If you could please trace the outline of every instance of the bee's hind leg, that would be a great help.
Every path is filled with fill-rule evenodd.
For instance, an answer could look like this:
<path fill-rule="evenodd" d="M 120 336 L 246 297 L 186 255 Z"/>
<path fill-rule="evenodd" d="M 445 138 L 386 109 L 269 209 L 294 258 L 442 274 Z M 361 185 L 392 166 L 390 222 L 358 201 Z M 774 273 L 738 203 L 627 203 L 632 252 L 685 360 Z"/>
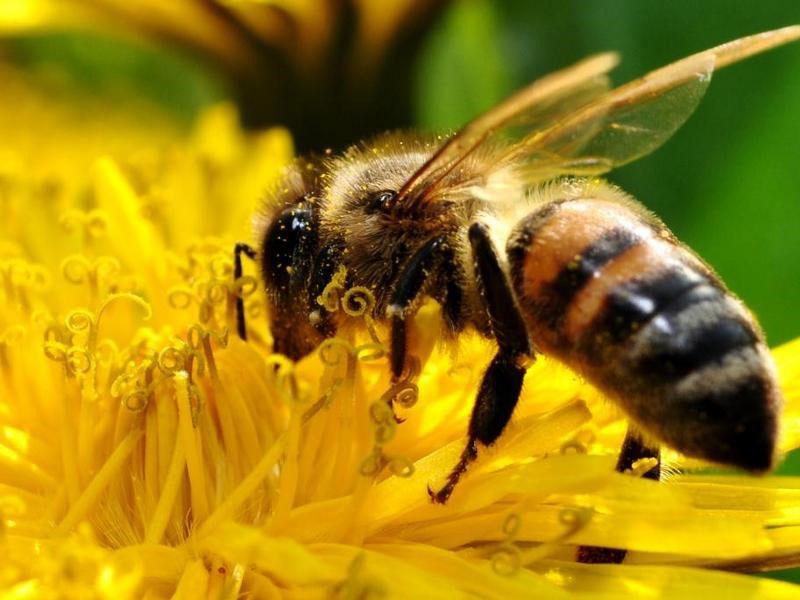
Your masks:
<path fill-rule="evenodd" d="M 468 441 L 457 464 L 451 471 L 444 486 L 437 491 L 428 489 L 431 500 L 436 503 L 446 503 L 461 477 L 467 471 L 468 465 L 478 457 L 478 443 L 488 446 L 495 442 L 502 432 L 510 419 L 519 398 L 526 369 L 518 358 L 501 350 L 493 358 L 484 375 L 476 398 L 468 429 Z"/>
<path fill-rule="evenodd" d="M 243 273 L 242 259 L 241 255 L 244 254 L 254 261 L 257 256 L 257 252 L 253 247 L 245 243 L 240 243 L 235 244 L 234 251 L 234 271 L 233 276 L 235 281 L 242 277 Z M 245 341 L 247 340 L 247 335 L 245 319 L 244 300 L 240 293 L 236 298 L 235 305 L 237 332 L 240 338 Z"/>
<path fill-rule="evenodd" d="M 631 470 L 637 462 L 643 459 L 655 459 L 657 463 L 642 475 L 645 478 L 659 481 L 661 470 L 660 451 L 657 446 L 650 446 L 645 444 L 636 430 L 629 425 L 618 459 L 615 470 L 621 473 Z M 577 553 L 577 561 L 584 563 L 621 563 L 624 559 L 627 551 L 623 549 L 589 546 L 579 546 Z"/>
<path fill-rule="evenodd" d="M 475 268 L 476 279 L 489 316 L 491 327 L 499 348 L 484 374 L 471 415 L 468 431 L 468 441 L 459 461 L 448 476 L 446 484 L 438 491 L 429 490 L 432 502 L 445 503 L 470 463 L 478 457 L 478 443 L 487 446 L 495 442 L 511 418 L 521 392 L 523 380 L 532 352 L 525 324 L 514 299 L 508 280 L 499 263 L 496 251 L 485 226 L 477 223 L 470 226 L 469 237 Z"/>

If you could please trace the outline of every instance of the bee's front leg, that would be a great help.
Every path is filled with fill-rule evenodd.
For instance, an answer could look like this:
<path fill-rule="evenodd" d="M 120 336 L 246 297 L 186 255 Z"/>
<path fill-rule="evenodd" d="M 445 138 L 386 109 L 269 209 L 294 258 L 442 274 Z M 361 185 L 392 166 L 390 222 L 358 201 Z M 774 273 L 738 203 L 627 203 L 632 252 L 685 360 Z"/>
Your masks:
<path fill-rule="evenodd" d="M 257 252 L 253 247 L 248 244 L 239 242 L 235 245 L 234 250 L 234 273 L 233 271 L 234 282 L 243 276 L 242 253 L 252 260 L 256 260 Z M 238 334 L 241 339 L 246 341 L 247 337 L 243 296 L 239 293 L 236 297 L 235 306 L 237 330 Z"/>
<path fill-rule="evenodd" d="M 638 461 L 645 459 L 655 459 L 657 463 L 642 475 L 645 478 L 659 481 L 661 470 L 660 451 L 658 447 L 645 444 L 636 430 L 629 425 L 618 459 L 615 469 L 617 472 L 624 473 L 630 471 Z M 623 549 L 589 546 L 579 546 L 577 553 L 577 561 L 584 563 L 621 563 L 624 559 L 627 551 Z"/>
<path fill-rule="evenodd" d="M 394 284 L 385 316 L 390 320 L 390 335 L 389 350 L 391 375 L 394 383 L 412 375 L 408 354 L 407 321 L 416 309 L 420 299 L 426 294 L 433 283 L 449 277 L 443 272 L 448 266 L 453 267 L 454 254 L 445 236 L 436 236 L 427 241 L 412 255 L 399 274 Z M 394 413 L 394 396 L 386 400 Z M 404 420 L 395 414 L 395 420 L 399 423 Z"/>
<path fill-rule="evenodd" d="M 419 299 L 426 291 L 430 281 L 436 278 L 442 266 L 452 261 L 452 252 L 444 236 L 437 236 L 424 243 L 410 258 L 399 275 L 390 296 L 390 301 L 386 312 L 391 324 L 390 339 L 390 364 L 392 376 L 395 381 L 401 378 L 407 366 L 407 333 L 406 320 L 409 316 L 409 312 L 416 307 Z"/>

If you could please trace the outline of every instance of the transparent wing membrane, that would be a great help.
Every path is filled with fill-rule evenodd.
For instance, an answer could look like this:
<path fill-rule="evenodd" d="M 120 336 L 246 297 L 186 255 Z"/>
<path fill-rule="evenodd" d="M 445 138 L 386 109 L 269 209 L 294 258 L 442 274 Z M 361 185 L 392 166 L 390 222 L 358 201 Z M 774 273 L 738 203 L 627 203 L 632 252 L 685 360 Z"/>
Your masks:
<path fill-rule="evenodd" d="M 708 87 L 714 67 L 713 57 L 699 55 L 655 72 L 633 83 L 616 89 L 597 101 L 542 131 L 533 132 L 510 150 L 512 156 L 526 165 L 526 173 L 533 180 L 565 173 L 580 174 L 572 171 L 575 166 L 589 167 L 590 174 L 600 174 L 649 154 L 660 146 L 681 127 L 698 106 Z"/>
<path fill-rule="evenodd" d="M 607 74 L 618 62 L 614 53 L 596 55 L 536 81 L 470 122 L 444 144 L 406 183 L 399 192 L 401 202 L 423 203 L 436 195 L 432 193 L 471 154 L 488 142 L 499 139 L 512 140 L 506 152 L 486 167 L 488 171 L 498 164 L 516 163 L 531 183 L 559 175 L 598 175 L 651 153 L 673 135 L 696 109 L 708 86 L 714 70 L 800 38 L 800 26 L 792 26 L 739 39 L 693 55 L 650 73 L 625 85 L 609 91 Z"/>
<path fill-rule="evenodd" d="M 543 77 L 519 91 L 469 123 L 451 138 L 410 178 L 399 192 L 400 197 L 414 197 L 421 189 L 432 185 L 446 175 L 466 157 L 476 149 L 497 136 L 506 136 L 520 130 L 527 131 L 539 129 L 599 97 L 610 88 L 607 74 L 618 62 L 618 56 L 612 52 L 591 57 L 562 70 Z"/>

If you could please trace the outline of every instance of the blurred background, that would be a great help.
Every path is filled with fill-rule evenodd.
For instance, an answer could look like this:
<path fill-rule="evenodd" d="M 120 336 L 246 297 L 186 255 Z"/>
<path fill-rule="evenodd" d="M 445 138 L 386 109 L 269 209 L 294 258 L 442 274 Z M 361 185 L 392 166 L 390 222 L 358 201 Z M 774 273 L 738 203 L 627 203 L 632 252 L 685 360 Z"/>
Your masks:
<path fill-rule="evenodd" d="M 14 144 L 30 143 L 41 158 L 35 168 L 48 169 L 45 145 L 69 143 L 50 135 L 47 122 L 49 109 L 27 110 L 31 93 L 88 125 L 99 113 L 134 114 L 128 128 L 188 131 L 203 108 L 227 99 L 236 104 L 242 124 L 250 129 L 282 125 L 290 131 L 298 152 L 334 150 L 388 129 L 411 128 L 448 132 L 532 79 L 600 50 L 620 50 L 624 61 L 612 76 L 618 84 L 696 51 L 752 33 L 800 22 L 800 7 L 795 0 L 675 0 L 668 2 L 569 0 L 202 0 L 125 2 L 118 0 L 0 0 L 0 180 Z M 773 346 L 800 336 L 800 84 L 800 43 L 757 57 L 717 73 L 704 102 L 682 130 L 654 154 L 614 172 L 609 178 L 637 197 L 714 266 L 733 289 L 758 314 Z M 105 122 L 101 142 L 113 148 L 118 130 Z M 800 475 L 800 457 L 792 456 L 782 471 Z M 781 575 L 800 582 L 797 572 Z"/>

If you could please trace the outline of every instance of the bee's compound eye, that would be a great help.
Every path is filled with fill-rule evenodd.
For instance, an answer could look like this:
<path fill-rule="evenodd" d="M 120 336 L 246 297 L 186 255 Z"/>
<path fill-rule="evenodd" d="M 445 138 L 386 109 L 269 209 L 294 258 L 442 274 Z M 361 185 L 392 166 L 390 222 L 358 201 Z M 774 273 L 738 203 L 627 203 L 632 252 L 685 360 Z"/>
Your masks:
<path fill-rule="evenodd" d="M 367 212 L 371 213 L 380 212 L 388 212 L 394 205 L 397 194 L 395 191 L 387 190 L 386 190 L 375 193 L 371 198 L 367 206 Z"/>

